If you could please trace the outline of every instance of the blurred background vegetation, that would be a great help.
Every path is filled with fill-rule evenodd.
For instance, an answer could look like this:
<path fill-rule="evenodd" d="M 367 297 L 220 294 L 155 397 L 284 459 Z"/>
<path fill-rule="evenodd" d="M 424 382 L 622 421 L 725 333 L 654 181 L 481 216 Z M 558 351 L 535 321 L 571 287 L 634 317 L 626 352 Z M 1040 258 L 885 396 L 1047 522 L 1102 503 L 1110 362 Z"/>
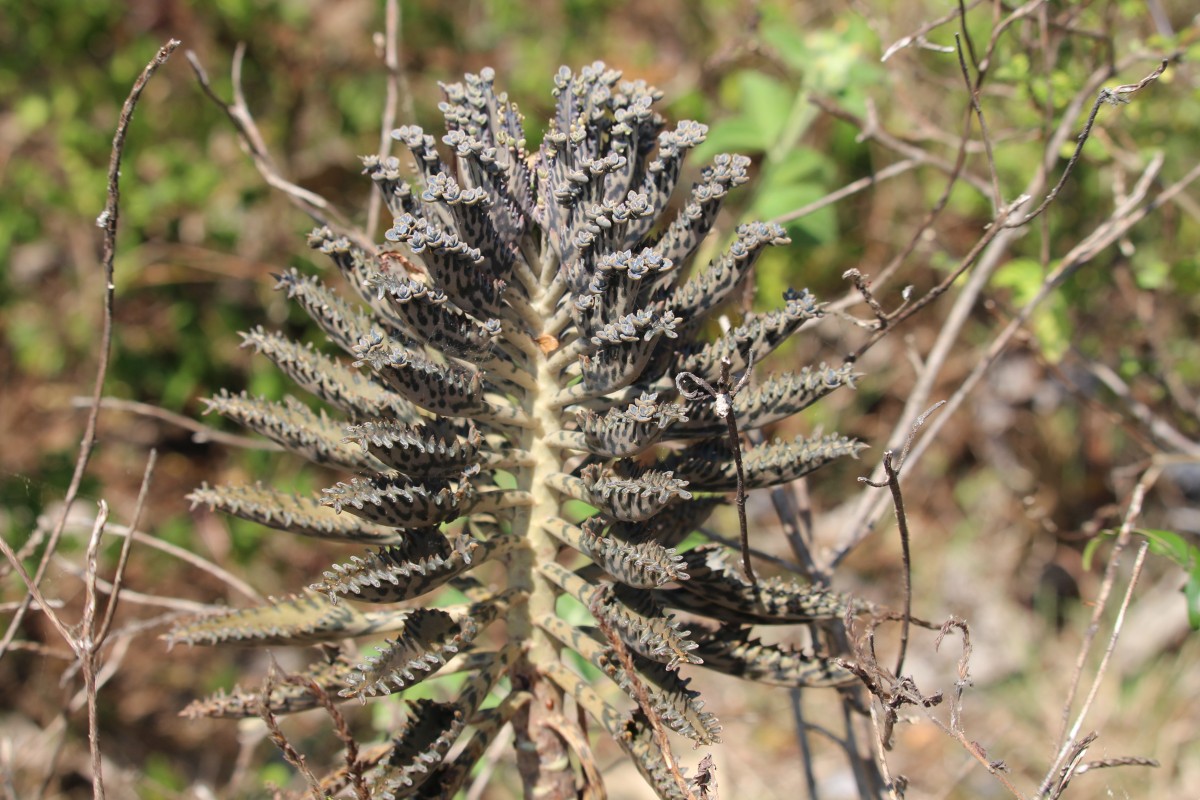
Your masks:
<path fill-rule="evenodd" d="M 218 92 L 230 98 L 229 62 L 238 43 L 246 44 L 244 91 L 282 175 L 327 197 L 361 222 L 369 187 L 356 170 L 358 155 L 377 151 L 385 75 L 372 33 L 383 29 L 382 5 L 371 0 L 0 2 L 0 535 L 18 546 L 64 495 L 86 413 L 72 399 L 90 393 L 102 316 L 98 229 L 111 137 L 122 101 L 145 62 L 168 37 L 178 37 L 205 64 Z M 1195 189 L 1168 204 L 1061 287 L 910 481 L 920 615 L 935 619 L 954 611 L 976 625 L 984 697 L 976 734 L 1018 770 L 1037 776 L 1057 724 L 1064 682 L 1097 580 L 1080 556 L 1085 541 L 1113 521 L 1137 467 L 1159 448 L 1090 369 L 1103 364 L 1131 387 L 1132 396 L 1192 440 L 1199 436 L 1200 206 Z M 719 151 L 753 155 L 759 179 L 732 199 L 723 230 L 746 218 L 779 218 L 900 158 L 809 102 L 817 95 L 952 162 L 967 100 L 955 55 L 911 47 L 881 64 L 883 49 L 953 7 L 929 0 L 840 4 L 706 0 L 447 3 L 405 0 L 400 65 L 408 88 L 398 122 L 438 129 L 438 84 L 490 65 L 525 114 L 532 142 L 550 111 L 549 78 L 559 66 L 603 61 L 664 90 L 663 114 L 710 123 L 711 136 L 692 168 Z M 220 110 L 203 97 L 181 52 L 149 85 L 136 114 L 126 151 L 116 274 L 116 340 L 105 395 L 199 418 L 202 398 L 224 386 L 277 396 L 287 389 L 275 369 L 238 348 L 238 332 L 259 324 L 300 330 L 301 320 L 272 288 L 271 272 L 325 269 L 302 244 L 311 222 L 264 185 Z M 1144 55 L 1109 84 L 1137 81 L 1168 53 L 1180 62 L 1126 108 L 1105 109 L 1078 171 L 1048 216 L 1017 244 L 940 380 L 938 397 L 952 393 L 999 325 L 1035 292 L 1055 260 L 1094 229 L 1154 152 L 1164 155 L 1158 185 L 1171 184 L 1195 164 L 1200 111 L 1196 68 L 1200 34 L 1191 2 L 1080 3 L 1069 19 L 1079 32 L 1116 30 L 1118 37 L 1074 35 L 1041 64 L 1016 37 L 994 53 L 984 110 L 992 115 L 998 177 L 1010 201 L 1041 159 L 1044 134 L 1095 64 Z M 265 595 L 301 585 L 329 562 L 329 550 L 299 549 L 252 526 L 188 511 L 183 496 L 203 480 L 257 480 L 319 487 L 326 478 L 265 453 L 194 442 L 191 430 L 142 415 L 107 410 L 83 494 L 88 514 L 102 497 L 128 522 L 149 448 L 159 448 L 160 461 L 142 528 L 244 575 Z M 171 653 L 146 635 L 101 694 L 107 754 L 141 797 L 178 797 L 228 781 L 238 747 L 230 727 L 178 721 L 174 714 L 194 696 L 230 682 L 238 657 Z M 1166 763 L 1159 771 L 1108 773 L 1090 786 L 1164 797 L 1200 784 L 1196 722 L 1187 705 L 1199 690 L 1179 568 L 1164 558 L 1145 585 L 1164 595 L 1157 634 L 1137 647 L 1104 700 L 1112 753 L 1150 754 Z M 937 169 L 921 169 L 786 224 L 795 244 L 761 263 L 756 301 L 771 307 L 791 284 L 832 299 L 845 293 L 844 269 L 875 273 L 903 248 L 946 185 Z M 861 388 L 808 419 L 875 444 L 865 460 L 813 481 L 814 505 L 828 516 L 824 538 L 837 540 L 837 510 L 875 460 L 914 379 L 907 359 L 932 343 L 945 310 L 938 304 L 866 356 Z M 717 774 L 731 797 L 798 796 L 795 734 L 777 695 L 736 686 L 715 705 L 731 739 L 729 763 L 770 764 L 757 777 L 733 766 Z M 992 214 L 986 195 L 960 183 L 885 297 L 890 308 L 904 283 L 927 289 L 969 249 Z M 10 653 L 0 665 L 0 735 L 20 741 L 58 714 L 65 690 L 38 669 L 45 652 Z M 926 790 L 979 797 L 987 775 L 967 777 L 963 755 L 918 726 L 896 756 Z M 213 602 L 229 588 L 147 549 L 130 566 L 129 585 L 137 591 Z M 1152 500 L 1151 520 L 1194 549 L 1200 471 L 1184 464 Z M 854 555 L 843 583 L 882 602 L 898 603 L 897 545 L 885 534 Z M 88 795 L 78 719 L 73 718 L 47 797 Z M 862 335 L 843 322 L 820 330 L 807 351 L 780 357 L 839 360 Z M 994 19 L 983 5 L 967 17 L 974 41 L 985 42 Z M 78 587 L 65 566 L 50 575 L 64 601 L 78 602 Z M 61 650 L 53 632 L 34 617 L 21 637 Z M 247 781 L 290 780 L 277 762 Z M 928 34 L 940 46 L 953 45 L 954 24 Z M 976 147 L 967 167 L 986 177 L 986 161 Z M 19 598 L 21 586 L 9 578 L 3 600 Z M 1063 16 L 1074 4 L 1047 3 L 1048 13 Z M 1137 719 L 1133 736 L 1118 738 L 1116 728 Z M 763 535 L 762 548 L 786 554 Z"/>

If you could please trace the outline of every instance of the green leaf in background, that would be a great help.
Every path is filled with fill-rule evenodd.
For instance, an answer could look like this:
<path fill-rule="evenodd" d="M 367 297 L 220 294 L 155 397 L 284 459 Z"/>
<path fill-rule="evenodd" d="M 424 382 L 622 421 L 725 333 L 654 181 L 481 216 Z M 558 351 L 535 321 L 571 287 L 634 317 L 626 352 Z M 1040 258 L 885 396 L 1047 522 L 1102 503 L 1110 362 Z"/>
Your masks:
<path fill-rule="evenodd" d="M 747 215 L 749 218 L 772 220 L 796 210 L 824 196 L 828 191 L 830 164 L 825 156 L 811 148 L 801 147 L 792 150 L 763 172 L 754 202 Z M 831 205 L 809 215 L 784 223 L 789 235 L 800 243 L 815 244 L 826 244 L 837 238 L 837 216 Z"/>
<path fill-rule="evenodd" d="M 706 140 L 694 153 L 699 161 L 707 161 L 714 155 L 724 152 L 747 154 L 766 152 L 777 142 L 786 124 L 797 93 L 780 80 L 760 72 L 747 70 L 735 74 L 732 84 L 737 97 L 738 114 L 711 126 Z"/>
<path fill-rule="evenodd" d="M 764 140 L 763 133 L 754 120 L 743 116 L 736 116 L 712 125 L 704 142 L 696 148 L 697 160 L 701 162 L 707 162 L 715 155 L 721 153 L 737 153 L 764 152 L 769 143 Z"/>
<path fill-rule="evenodd" d="M 884 73 L 879 63 L 879 44 L 877 35 L 863 19 L 858 17 L 843 17 L 828 28 L 810 31 L 801 30 L 779 13 L 766 12 L 762 36 L 784 62 L 802 76 L 805 90 L 836 97 L 855 113 L 865 113 L 866 88 L 878 85 Z"/>
<path fill-rule="evenodd" d="M 1135 529 L 1135 533 L 1145 537 L 1150 540 L 1150 551 L 1154 554 L 1168 558 L 1186 570 L 1192 569 L 1200 563 L 1200 549 L 1189 543 L 1185 537 L 1178 533 L 1171 531 L 1156 529 Z"/>
<path fill-rule="evenodd" d="M 1070 345 L 1070 322 L 1067 303 L 1061 292 L 1055 291 L 1045 298 L 1031 316 L 1029 324 L 1038 340 L 1045 358 L 1052 363 L 1060 362 Z M 1053 268 L 1053 263 L 1044 267 L 1037 260 L 1018 257 L 996 271 L 993 283 L 996 287 L 1011 289 L 1013 306 L 1021 307 L 1033 299 L 1039 291 L 1046 276 Z"/>
<path fill-rule="evenodd" d="M 1151 252 L 1139 249 L 1130 263 L 1136 283 L 1139 289 L 1148 290 L 1157 290 L 1166 288 L 1169 284 L 1171 269 L 1171 265 Z"/>
<path fill-rule="evenodd" d="M 1188 572 L 1188 580 L 1182 590 L 1186 601 L 1189 626 L 1194 630 L 1200 630 L 1200 547 L 1192 543 L 1184 536 L 1176 532 L 1158 529 L 1139 529 L 1134 531 L 1150 540 L 1150 552 L 1169 559 Z"/>
<path fill-rule="evenodd" d="M 1173 531 L 1158 529 L 1135 529 L 1133 532 L 1146 538 L 1149 543 L 1149 549 L 1152 554 L 1169 559 L 1184 570 L 1188 576 L 1187 582 L 1181 590 L 1185 598 L 1189 626 L 1195 631 L 1200 631 L 1200 548 L 1183 535 Z M 1085 569 L 1090 569 L 1096 551 L 1102 538 L 1098 536 L 1088 542 L 1083 553 L 1083 565 Z M 1109 530 L 1100 532 L 1103 537 L 1111 537 L 1115 535 L 1114 531 Z"/>
<path fill-rule="evenodd" d="M 1200 576 L 1194 570 L 1190 575 L 1189 580 L 1183 589 L 1186 601 L 1189 625 L 1193 631 L 1200 631 Z"/>
<path fill-rule="evenodd" d="M 753 218 L 774 219 L 816 201 L 828 192 L 823 185 L 815 183 L 800 183 L 765 188 L 758 196 L 749 214 Z M 836 214 L 830 205 L 811 214 L 783 223 L 790 237 L 798 243 L 825 244 L 834 241 L 837 235 Z"/>

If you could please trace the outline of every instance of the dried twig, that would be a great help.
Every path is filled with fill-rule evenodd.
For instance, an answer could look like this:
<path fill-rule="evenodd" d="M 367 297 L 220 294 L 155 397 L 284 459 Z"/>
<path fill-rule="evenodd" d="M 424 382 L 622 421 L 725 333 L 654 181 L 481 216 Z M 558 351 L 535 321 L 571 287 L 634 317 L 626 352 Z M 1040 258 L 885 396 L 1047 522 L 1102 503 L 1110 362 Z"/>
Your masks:
<path fill-rule="evenodd" d="M 908 172 L 921 165 L 922 161 L 912 158 L 906 158 L 883 168 L 866 177 L 856 180 L 805 205 L 774 218 L 770 222 L 782 224 L 805 217 L 817 211 L 892 178 Z"/>
<path fill-rule="evenodd" d="M 750 584 L 756 585 L 757 581 L 750 559 L 746 505 L 746 489 L 740 439 L 733 402 L 737 395 L 748 383 L 751 377 L 754 363 L 754 353 L 752 349 L 747 356 L 747 368 L 735 383 L 731 376 L 731 361 L 727 358 L 722 358 L 719 378 L 715 385 L 690 372 L 681 372 L 675 376 L 676 387 L 682 396 L 690 400 L 697 400 L 707 396 L 714 400 L 714 413 L 726 422 L 729 444 L 734 458 L 737 477 L 737 492 L 736 501 L 739 518 L 743 567 Z M 684 386 L 685 377 L 698 388 L 689 391 Z"/>
<path fill-rule="evenodd" d="M 239 592 L 252 601 L 259 602 L 263 599 L 262 595 L 244 581 L 218 565 L 192 552 L 151 535 L 121 524 L 109 524 L 106 530 L 107 534 L 127 537 L 131 535 L 139 544 L 143 544 L 178 559 L 212 575 L 235 591 Z M 76 520 L 72 525 L 85 523 Z M 89 519 L 87 525 L 93 524 Z"/>
<path fill-rule="evenodd" d="M 819 793 L 811 743 L 809 737 L 809 726 L 805 719 L 803 707 L 803 696 L 801 688 L 793 688 L 788 691 L 800 752 L 800 764 L 804 774 L 805 784 L 808 800 L 819 800 Z"/>
<path fill-rule="evenodd" d="M 156 419 L 189 430 L 193 432 L 192 442 L 200 444 L 212 442 L 245 449 L 281 452 L 285 449 L 273 441 L 224 432 L 203 424 L 185 415 L 170 411 L 151 404 L 111 397 L 103 397 L 100 402 L 102 409 L 127 412 Z M 73 407 L 90 407 L 91 399 L 75 397 L 70 400 Z"/>
<path fill-rule="evenodd" d="M 1048 793 L 1056 775 L 1063 776 L 1062 768 L 1076 744 L 1083 721 L 1094 701 L 1118 637 L 1149 546 L 1149 541 L 1145 540 L 1139 548 L 1122 603 L 1114 623 L 1105 652 L 1093 678 L 1088 694 L 1073 723 L 1068 727 L 1071 711 L 1081 680 L 1084 666 L 1100 628 L 1100 623 L 1116 580 L 1123 551 L 1130 541 L 1134 524 L 1140 515 L 1146 493 L 1161 474 L 1164 465 L 1156 462 L 1139 480 L 1133 491 L 1106 568 L 1099 595 L 1094 604 L 1092 617 L 1079 651 L 1063 710 L 1062 725 L 1058 739 L 1059 743 L 1058 754 L 1039 787 L 1039 796 Z"/>
<path fill-rule="evenodd" d="M 382 42 L 377 41 L 377 46 L 382 52 L 387 77 L 385 100 L 381 116 L 379 155 L 382 160 L 390 154 L 393 140 L 391 134 L 394 127 L 401 93 L 410 99 L 406 78 L 400 67 L 400 57 L 399 53 L 402 11 L 398 0 L 387 0 L 385 7 L 385 30 L 382 36 Z M 368 198 L 366 232 L 372 237 L 377 231 L 383 202 L 380 192 L 373 189 Z M 414 118 L 411 108 L 407 108 L 409 120 Z"/>
<path fill-rule="evenodd" d="M 995 163 L 992 143 L 987 124 L 979 98 L 979 84 L 972 82 L 962 49 L 960 35 L 956 34 L 955 38 L 957 54 L 961 72 L 969 94 L 972 108 L 979 122 L 982 140 L 985 150 L 992 186 L 993 213 L 998 213 L 1004 204 L 999 182 L 999 177 Z M 965 37 L 971 50 L 972 59 L 978 70 L 978 65 L 970 37 L 966 30 L 964 13 L 963 18 L 963 33 L 961 37 Z"/>
<path fill-rule="evenodd" d="M 974 0 L 964 9 L 960 7 L 938 18 L 923 24 L 914 32 L 901 38 L 886 48 L 880 60 L 885 62 L 898 52 L 915 44 L 919 46 L 926 44 L 925 36 L 930 32 L 962 16 L 966 10 L 970 10 L 980 4 L 983 0 Z"/>
<path fill-rule="evenodd" d="M 859 481 L 876 488 L 888 487 L 892 496 L 902 548 L 902 563 L 904 607 L 901 629 L 901 638 L 894 675 L 901 677 L 907 649 L 912 608 L 912 592 L 910 538 L 899 479 L 902 468 L 913 440 L 927 418 L 946 402 L 940 401 L 917 418 L 902 451 L 898 462 L 893 462 L 893 451 L 889 450 L 884 453 L 882 463 L 887 478 L 886 482 L 875 482 L 866 477 L 860 477 Z"/>
<path fill-rule="evenodd" d="M 360 759 L 358 745 L 335 701 L 321 685 L 308 676 L 290 674 L 285 676 L 284 682 L 307 689 L 333 722 L 336 735 L 345 748 L 344 759 L 347 779 L 354 789 L 357 800 L 371 800 L 364 774 L 365 763 Z"/>
<path fill-rule="evenodd" d="M 511 725 L 505 725 L 496 738 L 489 746 L 480 762 L 480 766 L 463 800 L 482 800 L 485 791 L 497 764 L 511 744 L 513 729 Z"/>
<path fill-rule="evenodd" d="M 324 800 L 325 795 L 319 781 L 307 765 L 305 756 L 298 752 L 284 733 L 279 725 L 278 719 L 270 707 L 270 695 L 275 685 L 278 666 L 272 661 L 271 667 L 264 681 L 258 703 L 258 712 L 268 729 L 269 737 L 288 763 L 292 765 L 305 779 L 314 800 Z"/>
<path fill-rule="evenodd" d="M 1130 102 L 1131 96 L 1159 78 L 1165 71 L 1169 62 L 1164 59 L 1156 69 L 1137 83 L 1121 85 L 1112 90 L 1105 88 L 1100 90 L 1082 130 L 1077 139 L 1077 144 L 1059 180 L 1039 205 L 1025 217 L 1005 224 L 1014 228 L 1025 226 L 1045 211 L 1058 195 L 1076 164 L 1089 137 L 1097 115 L 1102 105 L 1120 105 Z"/>
<path fill-rule="evenodd" d="M 1148 203 L 1139 205 L 1145 194 L 1136 194 L 1129 204 L 1115 210 L 1108 220 L 1100 225 L 1095 232 L 1063 258 L 1056 269 L 1044 280 L 1041 289 L 1017 314 L 1005 329 L 996 337 L 983 355 L 976 360 L 975 366 L 947 402 L 946 412 L 931 423 L 927 436 L 915 445 L 909 457 L 910 461 L 918 459 L 946 422 L 950 419 L 1036 309 L 1062 281 L 1161 205 L 1200 177 L 1200 165 L 1196 165 L 1176 183 L 1167 187 Z M 833 565 L 840 563 L 857 542 L 864 538 L 886 506 L 886 499 L 882 498 L 868 500 L 851 537 L 840 545 L 832 561 Z M 912 396 L 927 398 L 932 385 L 932 376 L 921 375 L 906 408 L 912 405 Z M 944 327 L 938 343 L 946 342 L 944 348 L 937 345 L 926 363 L 940 365 L 949 351 L 950 343 L 942 338 L 947 332 Z M 1155 160 L 1138 183 L 1148 189 L 1151 177 L 1158 172 Z M 965 305 L 961 298 L 955 309 Z M 964 308 L 963 322 L 968 309 Z"/>
<path fill-rule="evenodd" d="M 997 219 L 984 236 L 994 233 L 980 254 L 970 278 L 960 292 L 953 308 L 943 323 L 937 339 L 926 360 L 924 371 L 918 375 L 905 407 L 888 441 L 894 449 L 907 433 L 909 423 L 926 405 L 935 380 L 983 290 L 1017 233 Z M 1122 206 L 1090 236 L 1063 259 L 1053 275 L 1047 278 L 1043 288 L 1026 306 L 1020 319 L 1024 320 L 1065 277 L 1151 212 L 1168 201 L 1200 176 L 1200 165 L 1165 189 L 1150 203 L 1139 207 L 1136 201 Z M 996 339 L 966 380 L 949 400 L 946 413 L 932 423 L 929 434 L 911 451 L 910 460 L 918 460 L 939 429 L 953 414 L 1009 342 L 1020 324 L 1015 320 Z M 875 522 L 887 506 L 886 496 L 864 496 L 854 522 L 830 559 L 829 568 L 834 568 L 870 533 Z M 1112 67 L 1106 66 L 1095 71 L 1071 101 L 1046 146 L 1047 160 L 1053 159 L 1068 137 L 1072 122 L 1090 96 L 1110 74 Z M 1041 193 L 1047 170 L 1043 168 L 1030 182 L 1023 194 L 1030 196 Z M 880 469 L 874 477 L 878 480 L 883 476 Z"/>
<path fill-rule="evenodd" d="M 71 507 L 77 496 L 95 444 L 101 399 L 111 354 L 115 288 L 114 263 L 119 216 L 120 170 L 128 128 L 144 87 L 180 44 L 180 40 L 172 39 L 161 47 L 136 80 L 122 108 L 113 140 L 107 178 L 107 200 L 103 211 L 95 222 L 103 230 L 102 255 L 105 283 L 103 324 L 100 339 L 100 351 L 93 391 L 93 404 L 87 420 L 73 474 L 65 496 L 63 511 L 46 544 L 31 585 L 39 585 L 58 545 Z M 21 624 L 28 606 L 28 595 L 10 621 L 0 646 L 0 659 L 2 659 Z"/>
<path fill-rule="evenodd" d="M 351 225 L 339 211 L 322 196 L 285 179 L 277 169 L 246 102 L 242 89 L 241 72 L 245 54 L 245 45 L 241 42 L 235 51 L 232 67 L 233 103 L 226 102 L 217 95 L 206 72 L 195 53 L 188 51 L 186 56 L 205 95 L 223 111 L 233 124 L 243 147 L 250 156 L 256 168 L 267 184 L 284 193 L 292 203 L 306 213 L 319 224 L 327 226 L 339 234 L 347 237 L 366 252 L 374 253 L 377 248 L 372 238 L 365 232 Z"/>
<path fill-rule="evenodd" d="M 673 777 L 679 789 L 688 800 L 697 800 L 679 769 L 665 728 L 661 722 L 629 652 L 602 612 L 602 608 L 611 590 L 607 585 L 595 593 L 589 610 L 594 618 L 599 630 L 613 649 L 624 671 L 639 707 L 651 728 L 667 768 Z"/>
<path fill-rule="evenodd" d="M 122 584 L 133 540 L 133 537 L 125 537 L 122 546 L 109 593 L 110 599 L 106 607 L 104 617 L 99 630 L 95 636 L 95 647 L 100 648 L 104 642 L 112 623 L 121 593 Z M 148 458 L 130 526 L 134 530 L 139 523 L 154 472 L 157 459 L 157 450 L 152 449 Z M 93 573 L 91 588 L 93 594 L 95 589 L 95 577 Z"/>
<path fill-rule="evenodd" d="M 97 606 L 96 578 L 98 570 L 98 552 L 108 514 L 107 504 L 101 500 L 100 509 L 86 552 L 85 599 L 79 635 L 70 641 L 79 660 L 85 685 L 89 738 L 94 796 L 97 800 L 103 800 L 105 793 L 103 780 L 102 759 L 99 744 L 99 725 L 97 711 L 96 667 L 99 642 L 95 636 L 95 617 Z M 109 608 L 115 607 L 119 596 L 115 591 L 110 597 Z"/>

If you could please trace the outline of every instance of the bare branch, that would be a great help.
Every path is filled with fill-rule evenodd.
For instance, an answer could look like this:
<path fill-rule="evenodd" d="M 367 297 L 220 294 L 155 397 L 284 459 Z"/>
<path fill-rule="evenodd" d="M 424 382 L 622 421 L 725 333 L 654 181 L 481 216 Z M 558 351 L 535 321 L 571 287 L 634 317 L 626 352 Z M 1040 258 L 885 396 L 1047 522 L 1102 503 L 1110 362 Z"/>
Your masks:
<path fill-rule="evenodd" d="M 351 225 L 337 209 L 322 196 L 287 180 L 279 173 L 245 101 L 241 80 L 241 70 L 245 53 L 245 44 L 239 44 L 234 56 L 232 71 L 234 101 L 228 104 L 217 95 L 205 70 L 194 52 L 188 51 L 186 56 L 204 93 L 224 112 L 233 124 L 243 147 L 251 157 L 256 168 L 267 184 L 284 193 L 295 206 L 303 211 L 319 224 L 327 226 L 339 234 L 346 236 L 367 252 L 376 252 L 376 245 L 367 233 Z"/>
<path fill-rule="evenodd" d="M 283 452 L 284 448 L 274 442 L 224 432 L 198 422 L 189 417 L 146 403 L 105 396 L 101 401 L 101 409 L 122 411 L 152 418 L 193 431 L 192 442 L 201 443 L 213 442 L 246 449 Z M 71 400 L 71 406 L 80 407 L 92 401 L 76 397 Z"/>
<path fill-rule="evenodd" d="M 114 263 L 119 216 L 119 191 L 120 168 L 128 128 L 144 87 L 180 44 L 180 40 L 172 39 L 161 47 L 136 80 L 123 106 L 114 135 L 107 178 L 107 203 L 95 223 L 103 230 L 102 254 L 105 282 L 103 325 L 100 340 L 100 352 L 93 392 L 93 407 L 89 414 L 72 478 L 66 493 L 62 515 L 51 533 L 32 581 L 33 588 L 39 585 L 58 545 L 71 506 L 77 496 L 95 444 L 101 398 L 111 355 L 115 286 Z M 2 659 L 21 624 L 28 606 L 29 595 L 15 613 L 0 644 L 0 659 Z"/>
<path fill-rule="evenodd" d="M 688 800 L 697 800 L 679 769 L 667 733 L 651 701 L 647 690 L 639 675 L 628 649 L 609 623 L 601 610 L 611 590 L 607 584 L 595 593 L 590 610 L 598 628 L 615 652 L 628 679 L 638 705 L 650 725 L 668 770 L 673 777 L 679 789 Z"/>
<path fill-rule="evenodd" d="M 906 459 L 912 442 L 920 428 L 931 414 L 943 405 L 946 401 L 940 401 L 918 417 L 905 444 L 898 462 L 893 463 L 893 451 L 889 450 L 884 453 L 882 463 L 887 478 L 886 483 L 873 482 L 870 478 L 860 476 L 859 481 L 876 488 L 889 487 L 892 496 L 902 548 L 902 564 L 904 608 L 901 626 L 901 636 L 897 662 L 893 674 L 899 678 L 902 674 L 908 644 L 910 623 L 912 612 L 912 590 L 910 538 L 899 479 L 901 470 Z"/>
<path fill-rule="evenodd" d="M 1063 708 L 1062 728 L 1060 732 L 1058 756 L 1050 767 L 1039 788 L 1039 796 L 1047 793 L 1056 774 L 1069 778 L 1069 774 L 1061 771 L 1075 745 L 1083 722 L 1094 701 L 1118 637 L 1149 546 L 1149 540 L 1144 540 L 1138 550 L 1133 569 L 1104 654 L 1085 700 L 1069 730 L 1067 726 L 1086 660 L 1100 628 L 1100 623 L 1117 578 L 1122 552 L 1131 539 L 1134 524 L 1140 516 L 1146 493 L 1162 473 L 1162 463 L 1155 463 L 1141 478 L 1135 486 L 1108 562 L 1099 594 L 1094 602 L 1092 617 L 1076 660 L 1073 676 Z"/>
<path fill-rule="evenodd" d="M 1105 88 L 1100 90 L 1082 130 L 1077 139 L 1077 144 L 1059 180 L 1038 207 L 1021 219 L 1006 223 L 1008 227 L 1016 228 L 1026 225 L 1045 211 L 1058 195 L 1078 161 L 1084 146 L 1089 137 L 1100 107 L 1105 104 L 1118 105 L 1129 103 L 1132 95 L 1160 77 L 1165 71 L 1169 62 L 1164 59 L 1158 68 L 1137 83 L 1119 86 L 1112 90 Z"/>
<path fill-rule="evenodd" d="M 704 379 L 690 372 L 681 372 L 675 376 L 676 387 L 682 396 L 692 400 L 701 399 L 705 394 L 714 400 L 714 413 L 726 421 L 729 444 L 734 458 L 737 478 L 737 492 L 736 501 L 739 517 L 743 567 L 750 584 L 757 586 L 757 580 L 751 563 L 746 510 L 746 489 L 740 439 L 733 402 L 737 395 L 747 384 L 751 377 L 754 364 L 754 351 L 750 350 L 747 357 L 747 367 L 735 384 L 730 374 L 731 363 L 728 358 L 722 358 L 720 375 L 715 386 L 711 385 Z M 684 386 L 684 378 L 691 381 L 698 389 L 688 391 Z"/>
<path fill-rule="evenodd" d="M 977 84 L 973 85 L 962 49 L 960 35 L 955 35 L 956 50 L 962 76 L 971 100 L 971 106 L 979 122 L 983 144 L 985 149 L 992 185 L 993 212 L 997 214 L 1003 205 L 1003 199 L 999 183 L 999 177 L 996 167 L 991 138 L 983 111 L 979 101 L 979 90 Z M 971 40 L 966 30 L 964 21 L 964 35 L 970 47 Z M 971 46 L 972 58 L 978 70 L 978 62 L 975 58 L 973 46 Z"/>
<path fill-rule="evenodd" d="M 398 0 L 387 0 L 385 7 L 385 28 L 381 43 L 377 37 L 377 49 L 382 51 L 386 74 L 386 95 L 381 117 L 380 138 L 378 155 L 383 159 L 390 154 L 393 140 L 391 134 L 394 127 L 401 93 L 405 96 L 407 117 L 412 120 L 411 97 L 405 75 L 401 69 L 399 52 L 401 33 L 402 11 Z M 369 237 L 377 233 L 382 206 L 382 198 L 379 192 L 373 189 L 369 195 L 367 213 L 366 232 Z"/>
<path fill-rule="evenodd" d="M 101 625 L 94 638 L 96 648 L 102 647 L 115 615 L 131 548 L 133 537 L 126 537 L 122 545 L 118 563 L 115 569 L 110 596 Z M 130 526 L 131 529 L 136 529 L 140 521 L 150 484 L 152 480 L 157 459 L 157 451 L 152 448 L 148 458 Z M 94 575 L 92 587 L 94 591 Z"/>

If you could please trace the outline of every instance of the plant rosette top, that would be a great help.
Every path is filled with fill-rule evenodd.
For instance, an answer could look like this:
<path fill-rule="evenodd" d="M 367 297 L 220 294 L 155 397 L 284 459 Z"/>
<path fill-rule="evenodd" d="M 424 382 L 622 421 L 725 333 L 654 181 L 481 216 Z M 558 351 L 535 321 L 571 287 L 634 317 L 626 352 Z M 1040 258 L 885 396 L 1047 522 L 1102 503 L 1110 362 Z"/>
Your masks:
<path fill-rule="evenodd" d="M 451 797 L 504 724 L 515 726 L 519 766 L 529 796 L 575 796 L 571 761 L 561 708 L 566 694 L 616 739 L 660 797 L 684 796 L 654 730 L 660 726 L 704 745 L 717 742 L 720 727 L 679 672 L 700 667 L 779 687 L 840 685 L 854 678 L 827 657 L 758 641 L 752 628 L 843 617 L 852 599 L 780 578 L 749 579 L 733 550 L 709 543 L 680 554 L 676 547 L 734 492 L 785 484 L 863 446 L 838 434 L 745 446 L 726 435 L 729 414 L 748 432 L 796 414 L 854 378 L 850 367 L 817 366 L 760 377 L 733 395 L 681 394 L 676 378 L 684 373 L 711 385 L 748 371 L 823 309 L 807 291 L 788 291 L 779 310 L 750 314 L 714 341 L 703 336 L 707 321 L 741 287 L 763 249 L 789 242 L 778 224 L 741 225 L 729 246 L 706 265 L 691 265 L 729 190 L 747 181 L 748 158 L 721 154 L 703 169 L 678 211 L 668 209 L 686 153 L 705 139 L 706 126 L 685 120 L 670 129 L 652 107 L 660 92 L 596 63 L 574 74 L 564 66 L 554 78 L 556 111 L 540 146 L 530 151 L 516 106 L 494 90 L 491 69 L 444 87 L 446 131 L 440 142 L 413 125 L 392 133 L 409 151 L 418 173 L 405 181 L 399 158 L 365 157 L 364 163 L 395 221 L 374 253 L 323 227 L 310 234 L 309 246 L 327 254 L 359 297 L 346 301 L 319 279 L 288 270 L 277 282 L 331 340 L 331 353 L 259 328 L 244 334 L 245 342 L 274 362 L 320 406 L 222 392 L 209 407 L 318 464 L 345 469 L 347 479 L 313 497 L 257 485 L 200 487 L 192 501 L 287 532 L 370 548 L 328 570 L 304 594 L 182 621 L 168 639 L 197 644 L 328 645 L 300 680 L 276 681 L 268 692 L 238 689 L 192 704 L 193 715 L 234 717 L 299 712 L 328 699 L 379 699 L 451 670 L 469 676 L 453 701 L 409 700 L 404 726 L 355 767 L 373 797 Z M 566 594 L 589 610 L 594 624 L 580 626 L 559 616 Z M 359 636 L 376 639 L 374 655 L 356 657 L 340 643 Z M 322 789 L 333 794 L 353 779 L 346 768 L 327 777 Z M 581 659 L 598 669 L 588 681 L 575 669 Z M 460 603 L 434 602 L 452 587 Z M 669 609 L 688 612 L 686 628 Z"/>

